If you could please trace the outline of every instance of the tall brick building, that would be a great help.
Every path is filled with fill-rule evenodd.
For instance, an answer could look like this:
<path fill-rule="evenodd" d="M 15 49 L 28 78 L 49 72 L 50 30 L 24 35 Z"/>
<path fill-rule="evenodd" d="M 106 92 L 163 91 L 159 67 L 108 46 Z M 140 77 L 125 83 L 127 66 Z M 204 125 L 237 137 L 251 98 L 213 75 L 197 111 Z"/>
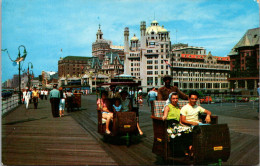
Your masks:
<path fill-rule="evenodd" d="M 237 90 L 256 90 L 258 82 L 259 82 L 259 41 L 260 43 L 259 36 L 259 32 L 260 28 L 256 28 L 252 29 L 249 29 L 239 41 L 232 49 L 230 53 L 228 55 L 230 58 L 230 65 L 231 69 L 230 78 L 227 79 L 230 81 L 231 88 Z"/>

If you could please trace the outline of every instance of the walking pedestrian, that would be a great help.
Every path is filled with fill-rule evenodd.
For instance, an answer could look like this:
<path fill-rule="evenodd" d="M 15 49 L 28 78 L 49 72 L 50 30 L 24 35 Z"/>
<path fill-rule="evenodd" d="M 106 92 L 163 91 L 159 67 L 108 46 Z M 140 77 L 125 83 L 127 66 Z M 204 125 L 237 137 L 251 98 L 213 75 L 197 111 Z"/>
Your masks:
<path fill-rule="evenodd" d="M 29 109 L 29 105 L 30 95 L 29 89 L 26 89 L 25 95 L 23 96 L 24 98 L 24 102 L 26 106 L 26 109 Z"/>
<path fill-rule="evenodd" d="M 42 90 L 41 88 L 40 95 L 41 100 L 43 100 L 44 94 L 43 88 Z"/>
<path fill-rule="evenodd" d="M 52 113 L 53 117 L 59 117 L 59 107 L 60 97 L 60 93 L 57 89 L 57 85 L 55 83 L 53 86 L 53 90 L 50 91 L 50 100 L 52 109 Z"/>
<path fill-rule="evenodd" d="M 153 87 L 149 93 L 148 94 L 148 100 L 149 98 L 148 104 L 149 102 L 148 107 L 150 103 L 152 108 L 153 104 L 153 101 L 157 99 L 157 93 L 155 88 Z"/>
<path fill-rule="evenodd" d="M 73 107 L 72 109 L 73 96 L 73 92 L 72 94 L 71 90 L 68 90 L 66 94 L 67 100 L 67 112 L 68 112 L 72 111 Z"/>
<path fill-rule="evenodd" d="M 37 89 L 36 88 L 35 86 L 34 89 L 32 92 L 32 97 L 34 105 L 34 109 L 37 109 L 38 103 L 39 93 Z"/>
<path fill-rule="evenodd" d="M 48 90 L 46 88 L 44 92 L 45 100 L 47 100 L 48 92 Z"/>
<path fill-rule="evenodd" d="M 65 92 L 64 92 L 62 87 L 59 88 L 60 96 L 59 110 L 59 114 L 60 118 L 62 116 L 64 116 L 65 104 L 65 100 L 66 96 Z"/>

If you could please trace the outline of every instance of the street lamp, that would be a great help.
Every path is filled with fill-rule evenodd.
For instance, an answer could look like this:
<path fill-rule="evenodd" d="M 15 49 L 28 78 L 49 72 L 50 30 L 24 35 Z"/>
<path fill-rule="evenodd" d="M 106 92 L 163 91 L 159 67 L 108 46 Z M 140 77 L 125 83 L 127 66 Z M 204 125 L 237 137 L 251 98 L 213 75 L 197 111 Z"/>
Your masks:
<path fill-rule="evenodd" d="M 10 60 L 13 62 L 18 64 L 19 66 L 18 65 L 19 76 L 18 74 L 19 78 L 18 76 L 19 84 L 19 91 L 18 89 L 19 93 L 18 91 L 19 97 L 19 104 L 23 103 L 22 102 L 21 97 L 21 67 L 20 62 L 24 61 L 27 55 L 27 53 L 26 49 L 24 45 L 20 45 L 18 48 L 18 58 L 17 56 L 16 60 L 12 60 L 9 54 L 7 49 L 3 49 L 0 51 L 6 51 L 8 55 Z M 22 46 L 24 49 L 23 56 L 21 56 L 20 49 Z"/>

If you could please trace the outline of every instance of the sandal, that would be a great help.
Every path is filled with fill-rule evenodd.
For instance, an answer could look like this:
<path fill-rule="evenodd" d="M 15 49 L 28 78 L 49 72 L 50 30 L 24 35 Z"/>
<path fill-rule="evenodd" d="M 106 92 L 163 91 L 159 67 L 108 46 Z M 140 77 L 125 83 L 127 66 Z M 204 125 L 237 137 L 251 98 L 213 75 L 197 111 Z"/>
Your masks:
<path fill-rule="evenodd" d="M 106 130 L 105 133 L 109 135 L 110 134 L 112 133 L 108 130 Z"/>

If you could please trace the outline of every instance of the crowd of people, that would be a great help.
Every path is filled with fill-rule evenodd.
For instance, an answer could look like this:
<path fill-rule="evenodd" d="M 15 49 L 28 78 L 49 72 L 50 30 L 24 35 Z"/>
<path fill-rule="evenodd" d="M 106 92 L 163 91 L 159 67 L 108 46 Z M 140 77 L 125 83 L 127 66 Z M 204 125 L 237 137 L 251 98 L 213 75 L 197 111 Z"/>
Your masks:
<path fill-rule="evenodd" d="M 58 90 L 57 87 L 57 85 L 54 85 L 53 88 L 54 89 L 50 91 L 46 89 L 38 89 L 35 87 L 34 86 L 33 90 L 27 88 L 27 89 L 23 91 L 22 96 L 22 100 L 25 105 L 26 109 L 29 109 L 29 104 L 33 102 L 34 108 L 35 109 L 39 108 L 38 107 L 38 103 L 40 99 L 43 100 L 47 100 L 49 95 L 49 97 L 52 109 L 52 113 L 53 117 L 60 117 L 64 116 L 65 110 L 65 99 L 67 102 L 67 111 L 69 112 L 73 110 L 73 101 L 74 93 L 76 93 L 79 91 L 75 90 L 73 92 L 70 90 L 65 91 L 61 86 Z"/>
<path fill-rule="evenodd" d="M 101 111 L 102 111 L 102 119 L 103 117 L 106 121 L 106 133 L 109 134 L 112 132 L 109 129 L 109 125 L 112 118 L 113 120 L 113 112 L 125 112 L 132 111 L 133 108 L 130 100 L 128 97 L 129 95 L 133 95 L 132 91 L 130 91 L 131 93 L 129 94 L 126 90 L 116 91 L 116 86 L 112 85 L 110 87 L 110 91 L 102 91 L 101 96 L 102 97 L 97 100 L 97 109 Z M 139 125 L 138 120 L 137 121 L 137 128 L 138 130 L 140 135 L 143 135 L 143 133 Z M 109 102 L 113 101 L 108 99 L 113 99 L 114 102 L 112 103 Z M 111 105 L 112 105 L 112 107 L 108 107 Z"/>
<path fill-rule="evenodd" d="M 60 86 L 58 90 L 57 87 L 57 85 L 53 85 L 53 90 L 50 91 L 50 101 L 52 109 L 52 113 L 53 117 L 62 117 L 64 116 L 66 103 L 67 103 L 67 112 L 71 112 L 73 109 L 73 99 L 74 95 L 78 93 L 77 89 L 72 92 L 72 90 L 66 90 L 61 87 Z"/>
<path fill-rule="evenodd" d="M 29 104 L 33 102 L 34 104 L 34 109 L 37 109 L 39 100 L 39 98 L 42 100 L 47 100 L 49 92 L 47 89 L 39 89 L 39 90 L 35 87 L 32 89 L 26 88 L 28 89 L 23 90 L 22 97 L 22 101 L 25 105 L 27 110 L 28 108 L 29 110 Z"/>

